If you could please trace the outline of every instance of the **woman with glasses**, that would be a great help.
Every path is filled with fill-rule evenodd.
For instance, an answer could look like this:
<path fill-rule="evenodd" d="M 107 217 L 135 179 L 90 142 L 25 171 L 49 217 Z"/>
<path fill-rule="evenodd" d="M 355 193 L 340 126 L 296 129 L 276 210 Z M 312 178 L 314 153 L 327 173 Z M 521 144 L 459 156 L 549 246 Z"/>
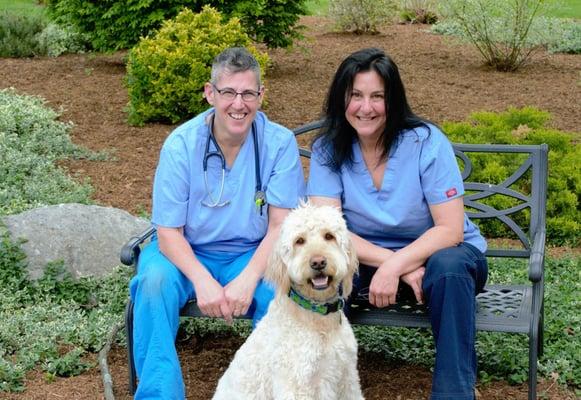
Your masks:
<path fill-rule="evenodd" d="M 475 330 L 476 294 L 483 289 L 487 277 L 486 244 L 478 229 L 465 215 L 463 205 L 463 183 L 451 144 L 437 126 L 415 115 L 409 107 L 397 66 L 382 50 L 371 48 L 353 53 L 343 61 L 337 70 L 329 90 L 324 111 L 325 123 L 320 135 L 314 140 L 307 193 L 312 203 L 334 205 L 342 209 L 352 236 L 361 265 L 358 282 L 354 286 L 353 297 L 367 292 L 370 305 L 382 308 L 394 304 L 405 292 L 428 305 L 436 350 L 431 399 L 473 400 L 476 377 Z"/>
<path fill-rule="evenodd" d="M 206 315 L 231 321 L 234 316 L 251 315 L 255 325 L 265 313 L 273 294 L 272 288 L 262 280 L 268 254 L 279 231 L 280 224 L 290 209 L 296 207 L 304 192 L 304 181 L 297 144 L 291 131 L 268 120 L 265 114 L 259 111 L 264 91 L 260 78 L 260 68 L 255 58 L 244 48 L 230 48 L 218 55 L 213 62 L 210 82 L 205 85 L 204 94 L 211 108 L 182 125 L 169 135 L 162 148 L 154 180 L 152 222 L 157 228 L 157 237 L 141 252 L 137 274 L 130 283 L 130 291 L 134 306 L 134 357 L 139 383 L 135 398 L 183 399 L 186 395 L 174 342 L 179 323 L 179 311 L 188 300 L 195 299 L 201 311 Z"/>

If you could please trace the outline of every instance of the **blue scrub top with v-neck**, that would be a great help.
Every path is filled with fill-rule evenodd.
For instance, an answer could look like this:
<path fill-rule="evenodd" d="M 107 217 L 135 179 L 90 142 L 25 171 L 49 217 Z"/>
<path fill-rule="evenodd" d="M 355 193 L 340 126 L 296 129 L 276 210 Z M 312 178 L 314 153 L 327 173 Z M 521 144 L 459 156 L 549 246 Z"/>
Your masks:
<path fill-rule="evenodd" d="M 261 214 L 255 204 L 256 179 L 253 134 L 249 132 L 232 166 L 226 166 L 223 191 L 220 202 L 229 201 L 229 205 L 211 208 L 201 203 L 212 204 L 219 196 L 222 177 L 222 165 L 218 156 L 208 157 L 207 174 L 209 190 L 213 193 L 211 199 L 204 183 L 203 159 L 209 132 L 206 117 L 213 112 L 212 108 L 177 128 L 167 138 L 162 148 L 154 180 L 152 222 L 155 226 L 170 227 L 184 227 L 185 237 L 195 250 L 206 251 L 245 252 L 257 246 L 266 234 L 268 223 L 268 208 L 264 206 Z M 291 131 L 284 127 L 268 120 L 264 113 L 258 112 L 255 118 L 260 162 L 260 176 L 268 204 L 281 208 L 294 208 L 304 196 L 305 182 L 296 141 Z M 210 144 L 210 151 L 216 150 Z"/>
<path fill-rule="evenodd" d="M 399 249 L 411 243 L 435 225 L 428 206 L 445 202 L 460 197 L 464 194 L 464 186 L 452 146 L 444 134 L 434 124 L 427 127 L 420 127 L 402 132 L 391 148 L 380 190 L 375 187 L 362 155 L 358 140 L 353 142 L 353 163 L 349 165 L 344 164 L 336 171 L 328 165 L 332 154 L 332 148 L 323 148 L 320 139 L 313 146 L 307 190 L 307 195 L 335 198 L 340 200 L 346 221 L 350 230 L 365 239 L 384 248 Z M 473 245 L 483 252 L 486 250 L 486 243 L 477 226 L 464 216 L 464 241 Z"/>

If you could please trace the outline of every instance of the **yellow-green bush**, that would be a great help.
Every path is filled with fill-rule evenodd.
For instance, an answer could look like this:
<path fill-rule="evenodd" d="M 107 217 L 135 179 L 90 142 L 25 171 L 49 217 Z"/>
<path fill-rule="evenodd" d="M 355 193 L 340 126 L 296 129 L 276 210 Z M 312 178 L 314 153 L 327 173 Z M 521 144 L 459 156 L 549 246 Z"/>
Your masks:
<path fill-rule="evenodd" d="M 510 108 L 504 113 L 481 112 L 472 114 L 467 121 L 456 123 L 449 122 L 442 124 L 451 141 L 461 143 L 523 144 L 528 145 L 546 143 L 549 147 L 549 169 L 547 203 L 547 235 L 549 243 L 556 245 L 564 245 L 579 246 L 581 238 L 581 171 L 579 167 L 581 160 L 581 147 L 575 142 L 573 134 L 545 127 L 550 118 L 549 113 L 530 107 L 520 109 Z M 513 154 L 509 157 L 491 154 L 475 155 L 474 162 L 473 180 L 482 182 L 499 183 L 515 172 L 523 158 Z M 507 237 L 508 231 L 504 224 L 481 220 L 477 222 L 487 237 Z M 498 209 L 505 209 L 518 204 L 517 200 L 502 196 L 491 199 L 488 204 Z M 512 217 L 526 226 L 531 214 L 526 210 Z M 519 189 L 527 192 L 530 185 L 530 176 L 517 182 Z"/>
<path fill-rule="evenodd" d="M 260 52 L 251 44 L 251 40 L 243 30 L 237 17 L 224 22 L 221 13 L 210 7 L 205 7 L 198 15 L 187 8 L 174 19 L 165 22 L 160 30 L 153 37 L 144 38 L 129 52 L 126 83 L 128 88 L 130 101 L 129 108 L 129 122 L 138 125 L 150 121 L 170 122 L 174 123 L 185 119 L 205 110 L 208 106 L 203 97 L 203 85 L 209 80 L 213 58 L 226 48 L 234 46 L 244 46 L 256 57 L 264 72 L 269 62 L 268 55 Z"/>

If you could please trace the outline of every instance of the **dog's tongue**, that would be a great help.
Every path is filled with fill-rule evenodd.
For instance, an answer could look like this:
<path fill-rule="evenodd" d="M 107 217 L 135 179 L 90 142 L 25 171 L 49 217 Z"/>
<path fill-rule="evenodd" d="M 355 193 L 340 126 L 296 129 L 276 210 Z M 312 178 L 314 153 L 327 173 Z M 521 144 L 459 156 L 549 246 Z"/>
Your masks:
<path fill-rule="evenodd" d="M 328 276 L 321 275 L 310 279 L 315 289 L 325 289 L 328 285 Z"/>

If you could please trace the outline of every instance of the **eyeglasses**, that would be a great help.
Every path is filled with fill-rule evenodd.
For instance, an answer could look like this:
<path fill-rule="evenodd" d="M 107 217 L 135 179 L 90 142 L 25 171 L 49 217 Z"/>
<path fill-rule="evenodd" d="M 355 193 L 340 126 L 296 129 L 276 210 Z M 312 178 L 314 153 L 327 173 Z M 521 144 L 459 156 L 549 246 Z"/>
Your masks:
<path fill-rule="evenodd" d="M 213 84 L 212 83 L 213 88 L 220 94 L 220 96 L 226 100 L 231 101 L 235 100 L 236 96 L 240 95 L 242 100 L 245 102 L 252 102 L 257 101 L 261 93 L 261 91 L 246 90 L 242 92 L 238 92 L 231 88 L 220 89 Z"/>

